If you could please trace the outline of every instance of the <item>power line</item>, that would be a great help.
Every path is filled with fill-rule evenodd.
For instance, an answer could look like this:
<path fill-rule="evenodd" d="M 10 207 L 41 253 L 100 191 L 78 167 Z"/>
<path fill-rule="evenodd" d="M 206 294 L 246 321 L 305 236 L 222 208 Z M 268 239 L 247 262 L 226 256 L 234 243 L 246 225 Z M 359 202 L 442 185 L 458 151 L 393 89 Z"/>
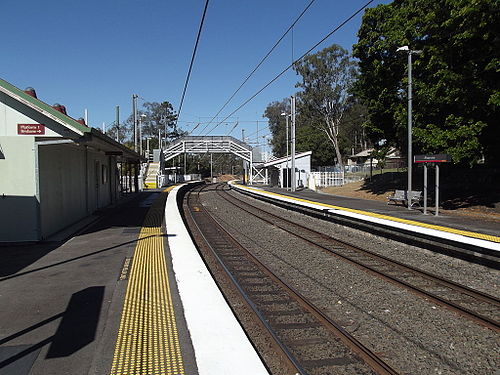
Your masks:
<path fill-rule="evenodd" d="M 363 6 L 345 20 L 307 51 L 303 54 L 296 60 L 289 65 L 263 87 L 254 94 L 242 104 L 238 107 L 225 118 L 214 127 L 208 134 L 227 119 L 233 115 L 247 104 L 252 100 L 273 83 L 304 57 L 308 54 L 327 39 L 346 24 L 353 18 L 366 8 L 370 4 L 375 0 L 370 0 Z"/>
<path fill-rule="evenodd" d="M 197 36 L 195 44 L 193 51 L 191 60 L 189 68 L 184 86 L 179 106 L 179 109 L 177 113 L 177 117 L 176 121 L 175 126 L 177 126 L 177 121 L 180 116 L 185 96 L 191 73 L 198 45 L 201 34 L 204 21 L 206 13 L 208 6 L 209 0 L 206 0 L 206 1 Z"/>
<path fill-rule="evenodd" d="M 292 30 L 295 25 L 302 17 L 307 11 L 311 7 L 315 0 L 311 0 L 305 8 L 295 20 L 273 46 L 261 60 L 248 76 L 245 79 L 236 90 L 224 104 L 214 116 L 210 121 L 200 132 L 201 135 L 205 130 L 213 121 L 224 109 L 251 77 L 258 69 L 270 55 L 274 50 L 281 42 L 288 33 Z M 214 130 L 218 126 L 217 124 L 214 128 L 207 133 L 208 134 Z"/>

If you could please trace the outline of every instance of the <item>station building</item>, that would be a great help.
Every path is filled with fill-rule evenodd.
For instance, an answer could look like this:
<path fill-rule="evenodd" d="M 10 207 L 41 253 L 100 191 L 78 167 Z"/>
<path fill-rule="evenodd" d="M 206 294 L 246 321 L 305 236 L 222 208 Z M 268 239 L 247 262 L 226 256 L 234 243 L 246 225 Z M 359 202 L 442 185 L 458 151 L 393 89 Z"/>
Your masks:
<path fill-rule="evenodd" d="M 98 130 L 87 126 L 83 120 L 76 120 L 66 114 L 65 106 L 57 105 L 51 106 L 37 99 L 34 89 L 21 90 L 0 78 L 0 242 L 40 241 L 86 217 L 94 212 L 115 202 L 127 191 L 138 191 L 138 176 L 140 155 L 115 141 Z M 128 174 L 128 181 L 134 181 L 125 188 L 123 182 L 123 174 Z"/>
<path fill-rule="evenodd" d="M 256 169 L 265 171 L 266 179 L 265 183 L 283 188 L 291 187 L 292 183 L 292 171 L 291 167 L 292 163 L 291 156 L 288 157 L 274 158 L 266 162 L 255 165 Z M 312 151 L 306 151 L 308 152 L 297 153 L 295 156 L 295 180 L 296 184 L 295 188 L 301 188 L 307 186 L 309 176 L 311 172 L 311 161 Z"/>

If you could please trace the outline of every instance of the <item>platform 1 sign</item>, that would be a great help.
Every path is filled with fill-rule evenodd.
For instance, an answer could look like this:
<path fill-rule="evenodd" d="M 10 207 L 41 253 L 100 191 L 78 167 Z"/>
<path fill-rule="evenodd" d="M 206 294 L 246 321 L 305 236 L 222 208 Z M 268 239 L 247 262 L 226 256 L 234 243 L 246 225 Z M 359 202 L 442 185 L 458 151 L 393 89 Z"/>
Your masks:
<path fill-rule="evenodd" d="M 45 133 L 45 125 L 41 124 L 17 124 L 17 134 L 22 135 L 44 135 Z"/>
<path fill-rule="evenodd" d="M 414 162 L 417 163 L 435 163 L 450 162 L 451 160 L 450 156 L 446 154 L 436 154 L 432 155 L 415 155 L 414 158 Z"/>
<path fill-rule="evenodd" d="M 22 135 L 44 135 L 45 133 L 45 125 L 41 124 L 17 124 L 17 134 Z"/>
<path fill-rule="evenodd" d="M 20 135 L 45 135 L 45 125 L 41 124 L 17 124 L 17 134 Z"/>

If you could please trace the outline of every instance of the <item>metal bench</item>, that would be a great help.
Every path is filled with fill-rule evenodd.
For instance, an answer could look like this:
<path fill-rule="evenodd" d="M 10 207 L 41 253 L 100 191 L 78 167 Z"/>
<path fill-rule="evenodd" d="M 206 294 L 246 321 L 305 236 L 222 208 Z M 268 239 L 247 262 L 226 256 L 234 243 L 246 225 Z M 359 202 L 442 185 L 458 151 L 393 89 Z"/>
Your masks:
<path fill-rule="evenodd" d="M 407 206 L 408 202 L 407 195 L 405 190 L 395 190 L 395 193 L 391 196 L 387 196 L 388 201 L 388 205 L 391 201 L 396 204 L 401 203 L 406 206 Z M 415 204 L 416 205 L 420 206 L 420 203 L 422 199 L 422 191 L 411 191 L 410 194 L 410 205 L 412 208 Z"/>
<path fill-rule="evenodd" d="M 395 190 L 394 194 L 391 196 L 389 196 L 387 197 L 388 201 L 388 205 L 391 201 L 397 204 L 401 202 L 401 203 L 406 204 L 406 192 L 403 190 Z"/>
<path fill-rule="evenodd" d="M 410 194 L 410 203 L 412 208 L 415 205 L 421 206 L 420 202 L 422 201 L 422 191 L 411 191 Z"/>

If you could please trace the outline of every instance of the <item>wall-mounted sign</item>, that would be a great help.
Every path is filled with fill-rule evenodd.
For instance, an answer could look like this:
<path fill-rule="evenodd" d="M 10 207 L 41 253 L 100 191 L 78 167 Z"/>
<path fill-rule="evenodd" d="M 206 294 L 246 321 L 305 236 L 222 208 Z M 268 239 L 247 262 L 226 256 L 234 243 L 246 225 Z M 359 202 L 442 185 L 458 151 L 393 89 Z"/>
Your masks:
<path fill-rule="evenodd" d="M 414 162 L 417 163 L 436 163 L 447 162 L 451 162 L 451 159 L 449 155 L 445 154 L 436 154 L 434 155 L 415 155 L 414 158 Z"/>
<path fill-rule="evenodd" d="M 17 124 L 17 134 L 20 135 L 44 135 L 45 133 L 45 126 L 42 124 Z"/>

